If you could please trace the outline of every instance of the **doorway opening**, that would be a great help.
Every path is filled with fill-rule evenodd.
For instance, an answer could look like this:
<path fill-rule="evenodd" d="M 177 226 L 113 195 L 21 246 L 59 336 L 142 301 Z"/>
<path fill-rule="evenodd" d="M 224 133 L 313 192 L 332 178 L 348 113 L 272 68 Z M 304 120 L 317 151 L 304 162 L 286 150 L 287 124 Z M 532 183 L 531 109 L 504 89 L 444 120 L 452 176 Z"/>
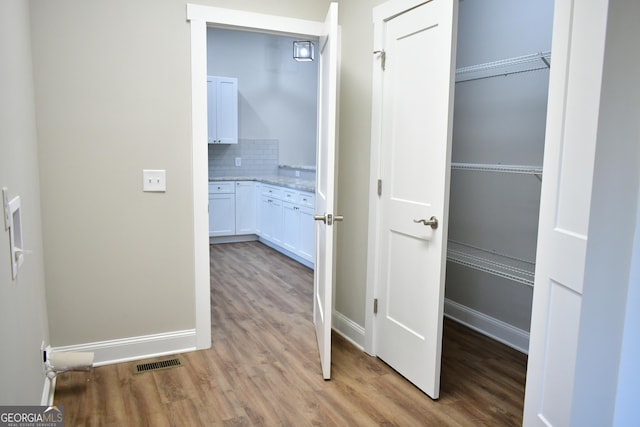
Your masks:
<path fill-rule="evenodd" d="M 419 85 L 428 90 L 422 98 L 441 98 L 442 104 L 429 110 L 429 101 L 419 115 L 424 123 L 449 107 L 453 111 L 439 123 L 425 123 L 412 129 L 418 134 L 428 127 L 430 133 L 415 146 L 403 146 L 404 151 L 385 151 L 395 135 L 412 137 L 409 131 L 401 133 L 419 120 L 411 120 L 394 135 L 383 116 L 385 112 L 393 115 L 397 111 L 384 109 L 401 90 L 405 75 L 393 68 L 394 57 L 418 51 L 417 46 L 394 48 L 395 40 L 407 41 L 416 34 L 422 35 L 442 26 L 424 24 L 426 28 L 392 40 L 386 38 L 393 21 L 403 14 L 388 14 L 378 21 L 376 47 L 383 71 L 374 71 L 373 146 L 371 163 L 372 179 L 382 180 L 382 197 L 370 203 L 370 235 L 376 236 L 370 244 L 369 278 L 384 277 L 387 271 L 396 274 L 388 283 L 409 283 L 404 289 L 378 284 L 378 278 L 368 281 L 368 302 L 384 308 L 375 316 L 367 311 L 368 351 L 376 355 L 384 354 L 379 347 L 393 341 L 380 338 L 389 331 L 379 326 L 381 318 L 388 318 L 407 333 L 432 344 L 441 342 L 442 328 L 420 334 L 411 326 L 432 322 L 427 313 L 438 312 L 435 321 L 442 322 L 443 315 L 523 352 L 527 351 L 537 236 L 553 16 L 553 1 L 505 6 L 503 2 L 489 0 L 483 3 L 471 1 L 459 2 L 457 29 L 453 30 L 457 64 L 455 72 L 433 77 L 435 81 L 455 84 L 455 98 L 448 97 L 418 78 L 405 89 L 412 111 L 420 104 L 415 94 Z M 440 182 L 425 178 L 428 171 L 443 167 L 427 161 L 437 154 L 429 141 L 434 139 L 434 126 L 447 123 L 450 119 L 449 142 L 442 138 L 441 144 L 451 144 L 449 160 L 452 169 L 442 168 L 446 189 L 441 199 L 415 200 L 399 209 L 393 207 L 410 200 L 408 188 L 416 188 L 415 194 L 428 192 Z M 433 263 L 431 256 L 405 261 L 407 256 L 387 257 L 388 248 L 398 247 L 402 235 L 409 236 L 403 255 L 416 253 L 423 248 L 437 246 L 440 265 L 446 265 L 446 288 L 444 276 L 426 279 L 418 274 L 435 268 L 422 268 L 421 264 Z M 418 364 L 391 345 L 391 358 L 395 358 L 392 364 L 410 380 Z M 424 161 L 414 173 L 394 168 L 392 157 L 404 155 L 410 159 L 421 154 Z M 440 349 L 434 344 L 427 363 L 434 367 L 436 382 L 440 374 Z M 435 291 L 423 290 L 420 283 L 429 288 L 440 286 L 439 305 L 424 307 L 434 299 Z M 428 73 L 437 67 L 419 56 L 410 65 L 423 64 Z M 401 88 L 393 93 L 382 92 L 395 84 Z M 391 259 L 381 275 L 377 268 Z M 394 365 L 395 360 L 408 366 L 402 369 Z M 429 4 L 425 3 L 407 13 L 413 13 Z M 380 14 L 390 12 L 381 5 Z M 438 398 L 438 384 L 432 396 Z M 376 96 L 386 101 L 376 104 Z M 400 114 L 392 119 L 405 120 Z M 376 95 L 376 78 L 380 88 Z M 398 33 L 406 26 L 399 25 Z"/>
<path fill-rule="evenodd" d="M 302 38 L 262 32 L 213 27 L 207 29 L 207 67 L 208 81 L 231 81 L 238 99 L 231 105 L 224 105 L 225 99 L 219 95 L 216 103 L 215 88 L 208 90 L 209 132 L 216 128 L 214 112 L 224 109 L 235 110 L 237 124 L 236 137 L 232 144 L 208 143 L 209 203 L 209 236 L 211 244 L 258 240 L 310 268 L 314 268 L 315 246 L 314 202 L 316 178 L 318 61 L 296 61 L 293 56 L 293 45 Z M 317 52 L 317 38 L 311 37 L 307 39 Z M 221 141 L 210 137 L 210 141 Z"/>

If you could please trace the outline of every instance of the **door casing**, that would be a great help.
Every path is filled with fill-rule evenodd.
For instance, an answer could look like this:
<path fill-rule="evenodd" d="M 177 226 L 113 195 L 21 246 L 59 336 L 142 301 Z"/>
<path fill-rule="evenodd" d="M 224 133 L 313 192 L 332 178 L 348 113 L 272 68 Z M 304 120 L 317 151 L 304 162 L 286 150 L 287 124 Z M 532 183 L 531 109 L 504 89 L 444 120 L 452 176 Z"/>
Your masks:
<path fill-rule="evenodd" d="M 195 292 L 195 345 L 197 350 L 211 348 L 211 321 L 210 288 L 208 223 L 208 156 L 206 144 L 201 143 L 207 139 L 207 117 L 206 90 L 207 64 L 207 26 L 223 26 L 227 28 L 239 28 L 264 32 L 317 38 L 322 34 L 324 22 L 314 21 L 192 4 L 187 4 L 187 18 L 190 22 L 191 36 L 192 108 L 192 159 L 193 213 Z"/>

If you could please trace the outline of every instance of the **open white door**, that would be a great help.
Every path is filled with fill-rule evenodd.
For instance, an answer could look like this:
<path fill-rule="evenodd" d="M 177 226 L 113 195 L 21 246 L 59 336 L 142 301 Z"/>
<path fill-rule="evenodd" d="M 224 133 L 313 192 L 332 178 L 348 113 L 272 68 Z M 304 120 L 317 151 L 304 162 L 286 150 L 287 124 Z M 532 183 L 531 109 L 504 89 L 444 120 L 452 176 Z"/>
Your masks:
<path fill-rule="evenodd" d="M 567 426 L 571 424 L 575 374 L 582 312 L 584 278 L 589 237 L 589 226 L 597 140 L 606 34 L 608 1 L 577 2 L 570 0 L 555 0 L 552 48 L 553 64 L 551 68 L 547 120 L 537 253 L 523 422 L 525 426 Z"/>
<path fill-rule="evenodd" d="M 331 320 L 333 308 L 333 253 L 334 221 L 342 219 L 334 214 L 335 144 L 336 140 L 337 93 L 338 61 L 338 3 L 331 3 L 325 22 L 323 34 L 319 41 L 319 76 L 318 93 L 319 97 L 318 120 L 317 167 L 316 200 L 316 253 L 314 283 L 313 314 L 323 375 L 324 379 L 329 379 L 331 370 Z"/>
<path fill-rule="evenodd" d="M 377 212 L 375 278 L 378 311 L 375 320 L 374 353 L 435 400 L 439 395 L 449 190 L 457 12 L 457 1 L 437 0 L 410 5 L 405 1 L 393 0 L 374 9 L 377 56 L 374 65 L 373 135 L 374 145 L 379 147 L 379 178 Z"/>

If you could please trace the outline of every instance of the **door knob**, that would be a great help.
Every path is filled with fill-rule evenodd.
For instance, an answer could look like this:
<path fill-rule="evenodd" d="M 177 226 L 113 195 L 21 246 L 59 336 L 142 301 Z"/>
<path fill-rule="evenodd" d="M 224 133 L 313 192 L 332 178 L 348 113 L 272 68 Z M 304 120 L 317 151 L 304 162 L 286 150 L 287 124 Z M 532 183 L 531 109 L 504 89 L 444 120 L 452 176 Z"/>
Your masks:
<path fill-rule="evenodd" d="M 322 221 L 326 224 L 329 225 L 333 225 L 334 220 L 335 221 L 343 221 L 344 217 L 342 215 L 338 215 L 327 214 L 323 215 L 314 215 L 314 220 L 318 221 Z"/>
<path fill-rule="evenodd" d="M 424 219 L 414 219 L 413 222 L 416 223 L 421 223 L 426 226 L 430 226 L 434 230 L 438 228 L 438 221 L 436 217 L 434 216 L 430 216 L 432 217 L 428 220 Z"/>
<path fill-rule="evenodd" d="M 326 216 L 324 215 L 314 215 L 314 220 L 319 221 L 324 221 L 322 222 L 326 223 Z"/>

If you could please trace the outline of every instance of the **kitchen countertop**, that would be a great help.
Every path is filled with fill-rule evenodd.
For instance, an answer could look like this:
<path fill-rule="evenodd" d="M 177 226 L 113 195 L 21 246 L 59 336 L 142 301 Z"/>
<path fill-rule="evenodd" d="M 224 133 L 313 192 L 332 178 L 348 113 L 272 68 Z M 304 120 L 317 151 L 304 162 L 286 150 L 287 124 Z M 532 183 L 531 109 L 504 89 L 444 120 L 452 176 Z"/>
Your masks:
<path fill-rule="evenodd" d="M 310 192 L 315 193 L 315 181 L 302 179 L 298 178 L 275 175 L 273 176 L 252 177 L 250 176 L 233 176 L 211 177 L 209 178 L 209 182 L 224 181 L 255 181 L 267 184 L 276 185 L 290 188 Z"/>

